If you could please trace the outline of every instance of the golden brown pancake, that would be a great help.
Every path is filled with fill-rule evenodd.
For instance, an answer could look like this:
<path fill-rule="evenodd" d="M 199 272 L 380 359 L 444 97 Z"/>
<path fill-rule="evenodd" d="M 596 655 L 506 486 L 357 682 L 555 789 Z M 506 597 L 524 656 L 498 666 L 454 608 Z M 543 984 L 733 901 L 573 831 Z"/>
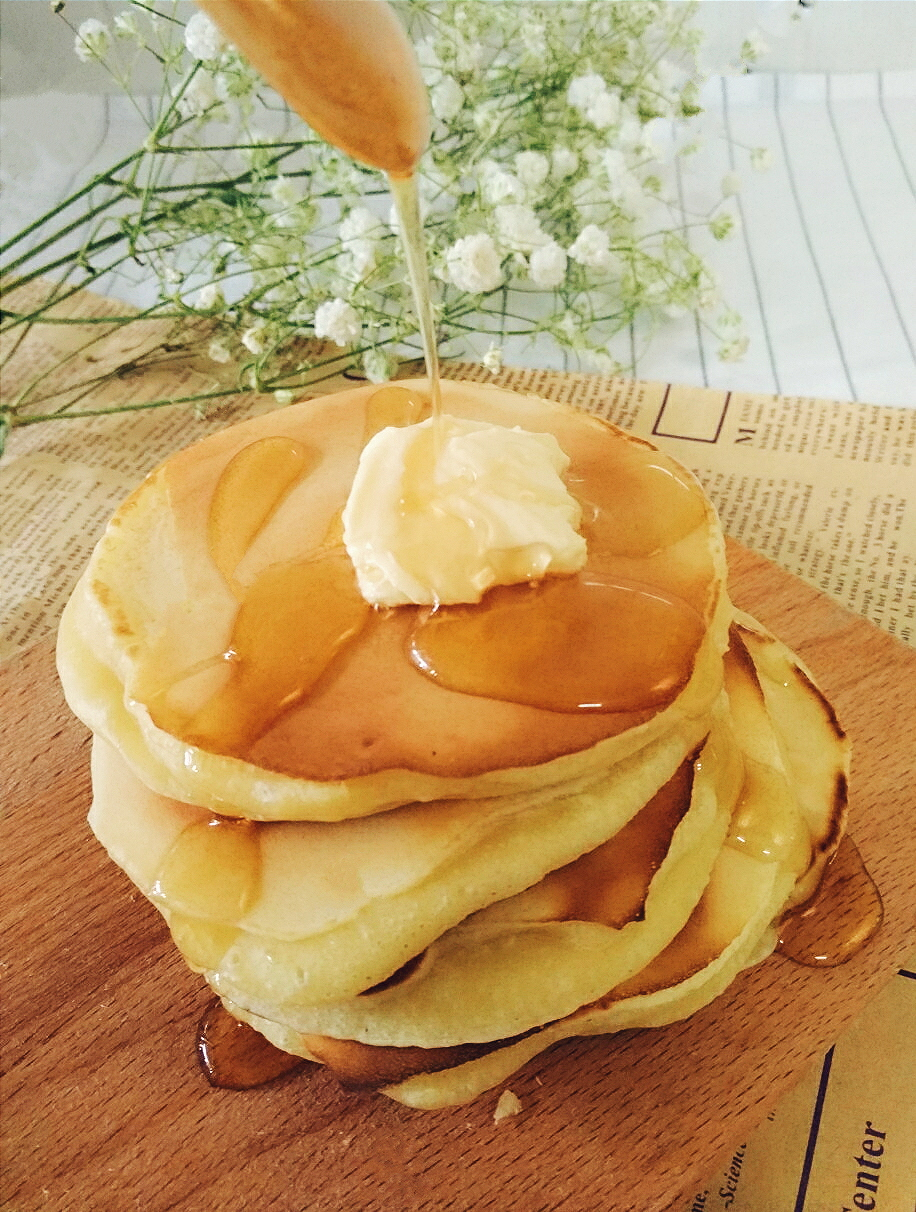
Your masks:
<path fill-rule="evenodd" d="M 814 891 L 844 826 L 848 747 L 831 708 L 793 655 L 727 599 L 723 536 L 712 508 L 692 476 L 646 443 L 563 406 L 478 385 L 444 383 L 445 410 L 457 416 L 553 434 L 570 460 L 566 481 L 581 508 L 589 559 L 581 573 L 487 591 L 479 605 L 372 609 L 360 598 L 339 519 L 364 442 L 383 425 L 416 422 L 428 408 L 422 383 L 358 389 L 256 418 L 181 451 L 145 480 L 113 518 L 64 614 L 57 648 L 67 700 L 94 732 L 92 827 L 113 858 L 163 913 L 178 947 L 234 1013 L 285 1050 L 327 1064 L 346 1083 L 376 1089 L 413 1106 L 441 1106 L 472 1099 L 559 1038 L 669 1022 L 698 1009 L 773 947 L 773 921 Z"/>
<path fill-rule="evenodd" d="M 212 436 L 169 460 L 133 494 L 111 522 L 65 613 L 58 662 L 69 702 L 91 727 L 120 748 L 142 779 L 164 794 L 251 818 L 330 819 L 363 814 L 415 799 L 492 794 L 594 775 L 682 721 L 703 717 L 718 695 L 728 618 L 722 538 L 713 511 L 691 475 L 641 441 L 571 409 L 492 388 L 446 383 L 444 405 L 451 413 L 553 433 L 571 460 L 567 480 L 584 508 L 589 564 L 575 576 L 491 591 L 485 608 L 370 610 L 359 598 L 337 525 L 379 389 L 363 388 L 263 416 Z M 473 685 L 523 636 L 522 668 L 536 670 L 526 702 L 504 685 Z M 442 665 L 429 676 L 411 655 L 412 646 Z M 470 686 L 457 683 L 476 660 Z M 480 619 L 499 620 L 481 633 Z"/>

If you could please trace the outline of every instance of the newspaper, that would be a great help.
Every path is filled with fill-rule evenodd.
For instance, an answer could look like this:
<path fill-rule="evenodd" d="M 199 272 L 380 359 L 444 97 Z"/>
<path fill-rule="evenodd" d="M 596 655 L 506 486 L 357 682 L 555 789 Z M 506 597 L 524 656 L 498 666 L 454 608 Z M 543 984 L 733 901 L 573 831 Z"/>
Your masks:
<path fill-rule="evenodd" d="M 443 369 L 449 377 L 489 381 L 569 402 L 653 441 L 694 471 L 718 508 L 726 532 L 911 645 L 916 646 L 916 411 L 811 399 L 738 394 L 597 376 L 510 368 L 493 377 L 480 366 L 450 364 Z M 911 1212 L 916 1202 L 916 1175 L 910 1147 L 916 1136 L 912 1039 L 916 1038 L 916 955 L 908 966 L 770 1117 L 677 1212 L 854 1212 Z M 212 406 L 201 415 L 181 405 L 114 416 L 54 421 L 14 430 L 0 466 L 0 661 L 53 632 L 63 606 L 110 514 L 139 479 L 174 451 L 243 416 L 278 406 L 272 397 L 250 395 Z M 91 405 L 136 403 L 212 391 L 220 385 L 205 360 L 191 357 L 96 390 Z M 6 399 L 86 337 L 68 327 L 30 337 L 10 361 L 3 376 Z M 116 333 L 114 349 L 93 341 L 94 372 L 153 345 L 162 335 L 151 329 L 132 352 Z M 73 305 L 88 314 L 111 315 L 113 304 L 85 295 Z M 320 393 L 354 384 L 337 378 L 322 385 Z"/>

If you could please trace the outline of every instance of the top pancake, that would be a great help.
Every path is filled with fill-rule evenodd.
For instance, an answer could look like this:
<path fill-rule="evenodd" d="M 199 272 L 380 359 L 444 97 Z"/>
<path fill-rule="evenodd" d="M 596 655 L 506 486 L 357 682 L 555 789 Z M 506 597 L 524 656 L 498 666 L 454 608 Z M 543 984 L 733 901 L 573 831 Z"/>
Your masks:
<path fill-rule="evenodd" d="M 553 434 L 571 460 L 566 482 L 582 504 L 589 559 L 584 572 L 523 593 L 572 593 L 575 583 L 613 584 L 694 619 L 694 640 L 675 655 L 676 676 L 654 697 L 639 686 L 606 709 L 569 710 L 449 687 L 417 670 L 407 648 L 423 607 L 374 612 L 352 601 L 353 574 L 339 538 L 339 519 L 371 421 L 377 387 L 364 387 L 266 414 L 216 434 L 174 456 L 142 483 L 113 518 L 67 611 L 59 645 L 59 666 L 71 707 L 93 728 L 121 748 L 143 780 L 160 792 L 237 815 L 274 819 L 335 819 L 372 812 L 411 800 L 495 794 L 592 776 L 665 731 L 705 717 L 721 686 L 721 659 L 729 621 L 722 537 L 713 510 L 688 472 L 640 440 L 564 406 L 490 387 L 444 382 L 446 413 Z M 614 641 L 652 650 L 660 624 L 637 614 Z M 552 683 L 569 654 L 534 648 L 532 685 Z M 333 652 L 303 694 L 291 684 L 311 645 Z M 588 653 L 601 645 L 615 620 L 598 617 L 580 645 Z M 329 587 L 344 605 L 324 610 Z M 493 594 L 477 607 L 456 610 L 492 611 Z M 255 673 L 233 687 L 247 661 Z M 403 383 L 417 397 L 425 385 Z"/>

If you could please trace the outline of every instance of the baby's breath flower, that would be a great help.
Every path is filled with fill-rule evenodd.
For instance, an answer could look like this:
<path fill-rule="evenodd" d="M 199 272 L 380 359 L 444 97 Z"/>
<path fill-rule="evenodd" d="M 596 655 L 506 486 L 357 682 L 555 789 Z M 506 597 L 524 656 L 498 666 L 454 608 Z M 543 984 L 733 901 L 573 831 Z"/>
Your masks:
<path fill-rule="evenodd" d="M 274 399 L 277 405 L 281 407 L 285 407 L 293 403 L 296 394 L 291 390 L 287 389 L 278 389 L 273 392 Z"/>
<path fill-rule="evenodd" d="M 391 377 L 393 369 L 392 361 L 388 354 L 380 346 L 375 346 L 364 352 L 362 364 L 364 374 L 369 381 L 375 383 L 382 383 L 388 381 Z"/>
<path fill-rule="evenodd" d="M 612 262 L 612 256 L 610 252 L 610 241 L 608 233 L 594 224 L 590 224 L 583 228 L 569 249 L 569 257 L 583 266 L 599 270 L 607 270 Z"/>
<path fill-rule="evenodd" d="M 464 93 L 460 86 L 453 76 L 445 75 L 430 89 L 430 106 L 435 116 L 444 123 L 450 122 L 462 109 L 464 102 Z"/>
<path fill-rule="evenodd" d="M 601 76 L 595 73 L 590 73 L 583 76 L 576 77 L 570 81 L 567 89 L 566 98 L 569 105 L 584 115 L 592 103 L 607 92 L 607 84 Z"/>
<path fill-rule="evenodd" d="M 137 24 L 135 14 L 129 10 L 124 10 L 115 15 L 113 22 L 114 31 L 116 36 L 123 39 L 131 39 L 142 45 L 143 41 L 143 36 Z"/>
<path fill-rule="evenodd" d="M 189 53 L 198 60 L 211 61 L 221 57 L 227 45 L 226 39 L 219 28 L 206 13 L 198 11 L 190 17 L 185 27 L 184 43 Z"/>
<path fill-rule="evenodd" d="M 251 353 L 257 356 L 263 353 L 267 347 L 266 332 L 267 327 L 264 321 L 257 321 L 256 323 L 244 331 L 241 336 L 241 342 Z"/>
<path fill-rule="evenodd" d="M 731 338 L 721 343 L 717 352 L 719 360 L 726 362 L 740 361 L 745 355 L 749 347 L 749 337 L 745 334 Z"/>
<path fill-rule="evenodd" d="M 513 165 L 517 177 L 527 189 L 535 189 L 545 181 L 550 171 L 550 162 L 545 155 L 536 151 L 527 150 L 519 153 L 514 157 Z"/>
<path fill-rule="evenodd" d="M 448 278 L 458 289 L 472 293 L 486 293 L 495 289 L 503 283 L 503 275 L 500 258 L 490 234 L 478 232 L 458 239 L 446 252 L 446 267 Z"/>
<path fill-rule="evenodd" d="M 75 53 L 82 62 L 88 62 L 92 60 L 103 60 L 109 49 L 111 42 L 111 35 L 107 25 L 103 22 L 95 18 L 88 18 L 81 23 L 78 29 L 74 45 Z"/>
<path fill-rule="evenodd" d="M 294 207 L 302 198 L 301 188 L 280 173 L 272 183 L 269 190 L 271 198 L 285 208 Z"/>
<path fill-rule="evenodd" d="M 344 299 L 338 297 L 321 303 L 315 311 L 314 322 L 315 334 L 317 338 L 330 340 L 339 346 L 344 347 L 355 344 L 359 341 L 362 331 L 362 323 L 356 310 Z"/>
<path fill-rule="evenodd" d="M 381 222 L 374 213 L 364 206 L 358 206 L 351 209 L 342 220 L 339 226 L 339 237 L 345 243 L 356 239 L 381 236 L 382 226 Z"/>
<path fill-rule="evenodd" d="M 742 44 L 739 52 L 742 60 L 749 63 L 754 63 L 769 51 L 769 47 L 759 30 L 752 30 Z"/>
<path fill-rule="evenodd" d="M 699 309 L 726 356 L 738 356 L 747 338 L 723 317 L 718 287 L 686 239 L 702 208 L 675 195 L 669 166 L 698 146 L 688 116 L 701 112 L 696 34 L 678 7 L 647 0 L 625 4 L 473 4 L 463 0 L 416 0 L 400 5 L 408 23 L 423 32 L 416 48 L 434 117 L 430 147 L 419 172 L 420 207 L 437 287 L 437 328 L 456 351 L 478 348 L 466 334 L 475 331 L 491 342 L 486 364 L 497 367 L 507 333 L 539 335 L 594 368 L 611 366 L 613 338 L 643 309 L 652 320 Z M 149 45 L 162 70 L 163 118 L 151 131 L 124 181 L 141 186 L 142 210 L 120 196 L 118 217 L 131 238 L 129 254 L 153 267 L 166 308 L 219 316 L 219 327 L 208 347 L 213 362 L 243 362 L 242 376 L 265 391 L 287 391 L 294 375 L 309 375 L 295 342 L 313 335 L 338 345 L 372 382 L 392 377 L 398 354 L 413 353 L 416 324 L 403 276 L 396 221 L 381 218 L 378 177 L 304 129 L 291 136 L 277 122 L 279 103 L 255 71 L 236 54 L 207 15 L 195 12 L 185 24 L 156 16 L 153 5 L 138 5 L 146 14 L 140 23 L 128 9 L 114 18 L 113 35 Z M 109 52 L 109 27 L 91 18 L 80 27 L 77 54 L 96 60 Z M 719 240 L 736 227 L 726 202 L 702 219 Z M 747 150 L 752 169 L 766 168 L 773 157 L 764 148 Z M 726 200 L 738 182 L 728 173 L 721 185 Z M 208 148 L 191 167 L 195 141 Z M 763 53 L 752 36 L 744 50 Z"/>
<path fill-rule="evenodd" d="M 487 351 L 481 359 L 481 363 L 490 373 L 495 375 L 502 369 L 503 363 L 503 349 L 492 342 Z"/>
<path fill-rule="evenodd" d="M 524 185 L 519 178 L 491 160 L 485 160 L 480 165 L 479 172 L 481 191 L 485 201 L 494 206 L 509 202 L 522 202 L 526 193 Z"/>
<path fill-rule="evenodd" d="M 552 150 L 550 162 L 552 177 L 563 180 L 572 176 L 579 166 L 579 158 L 576 152 L 565 146 L 557 146 Z"/>
<path fill-rule="evenodd" d="M 194 306 L 197 310 L 212 311 L 222 308 L 226 303 L 220 283 L 212 282 L 201 287 L 196 296 Z"/>
<path fill-rule="evenodd" d="M 542 289 L 553 289 L 560 285 L 565 278 L 567 266 L 567 254 L 555 240 L 549 242 L 534 250 L 529 261 L 530 277 L 535 286 Z"/>
<path fill-rule="evenodd" d="M 773 154 L 771 149 L 767 147 L 755 147 L 750 152 L 749 159 L 752 168 L 756 171 L 765 171 L 772 167 L 773 161 Z"/>
<path fill-rule="evenodd" d="M 212 76 L 208 72 L 198 71 L 188 83 L 178 102 L 178 110 L 183 117 L 192 118 L 199 118 L 206 114 L 219 101 Z"/>
<path fill-rule="evenodd" d="M 514 203 L 509 203 L 495 207 L 495 217 L 500 240 L 505 247 L 513 251 L 527 253 L 549 241 L 549 236 L 544 232 L 534 211 L 530 206 Z"/>
<path fill-rule="evenodd" d="M 709 223 L 709 230 L 715 239 L 721 241 L 733 234 L 736 224 L 735 216 L 730 213 L 725 212 L 715 216 Z"/>

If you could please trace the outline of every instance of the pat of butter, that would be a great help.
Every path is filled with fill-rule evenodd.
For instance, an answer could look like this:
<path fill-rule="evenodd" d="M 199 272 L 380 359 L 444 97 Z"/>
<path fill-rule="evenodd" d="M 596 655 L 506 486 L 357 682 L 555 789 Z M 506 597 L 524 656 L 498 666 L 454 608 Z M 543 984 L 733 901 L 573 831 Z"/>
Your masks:
<path fill-rule="evenodd" d="M 364 448 L 343 515 L 344 541 L 356 571 L 360 593 L 374 605 L 473 603 L 493 585 L 541 580 L 545 575 L 574 573 L 586 562 L 586 543 L 578 531 L 582 511 L 561 477 L 570 462 L 553 436 L 444 416 L 437 434 L 434 420 L 378 432 Z"/>

